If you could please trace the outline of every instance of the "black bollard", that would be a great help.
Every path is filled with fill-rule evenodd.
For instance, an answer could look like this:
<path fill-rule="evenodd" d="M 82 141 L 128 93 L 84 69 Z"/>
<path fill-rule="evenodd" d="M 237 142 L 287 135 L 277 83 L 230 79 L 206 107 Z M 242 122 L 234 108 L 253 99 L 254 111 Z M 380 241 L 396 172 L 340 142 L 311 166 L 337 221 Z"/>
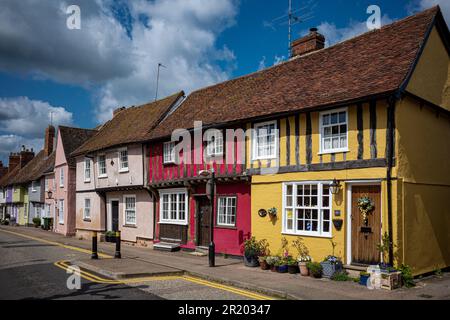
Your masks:
<path fill-rule="evenodd" d="M 121 240 L 120 231 L 117 231 L 116 234 L 116 249 L 114 258 L 121 259 Z"/>
<path fill-rule="evenodd" d="M 98 259 L 97 246 L 97 232 L 94 231 L 93 233 L 92 240 L 92 250 L 91 259 Z"/>

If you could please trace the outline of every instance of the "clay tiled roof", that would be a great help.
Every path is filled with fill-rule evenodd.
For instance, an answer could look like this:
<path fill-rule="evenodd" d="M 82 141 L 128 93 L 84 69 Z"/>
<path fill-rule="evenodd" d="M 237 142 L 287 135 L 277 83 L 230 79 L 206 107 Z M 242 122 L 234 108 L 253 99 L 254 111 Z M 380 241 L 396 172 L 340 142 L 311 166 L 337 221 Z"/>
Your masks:
<path fill-rule="evenodd" d="M 54 167 L 55 159 L 55 151 L 47 157 L 44 150 L 43 150 L 36 156 L 11 179 L 10 184 L 22 184 L 29 183 L 33 181 L 37 180 L 42 177 L 47 170 Z"/>
<path fill-rule="evenodd" d="M 19 166 L 17 166 L 11 171 L 4 175 L 0 180 L 0 187 L 5 187 L 11 185 L 14 178 L 19 171 Z"/>
<path fill-rule="evenodd" d="M 61 137 L 62 142 L 64 149 L 66 159 L 69 166 L 75 166 L 75 159 L 71 157 L 71 153 L 82 145 L 96 134 L 99 132 L 96 130 L 84 129 L 68 127 L 63 126 L 59 126 L 59 130 Z"/>
<path fill-rule="evenodd" d="M 184 96 L 184 91 L 151 103 L 135 107 L 131 107 L 119 112 L 109 121 L 102 126 L 96 135 L 89 140 L 72 154 L 74 156 L 125 144 L 145 141 L 149 133 L 163 118 L 176 103 Z"/>
<path fill-rule="evenodd" d="M 193 92 L 176 111 L 152 132 L 151 138 L 168 137 L 175 128 L 193 128 L 193 120 L 200 120 L 207 125 L 238 121 L 271 115 L 295 112 L 301 110 L 335 105 L 373 96 L 390 93 L 399 89 L 407 79 L 436 18 L 443 19 L 439 7 L 433 8 L 404 19 L 325 49 L 303 56 L 264 70 Z"/>

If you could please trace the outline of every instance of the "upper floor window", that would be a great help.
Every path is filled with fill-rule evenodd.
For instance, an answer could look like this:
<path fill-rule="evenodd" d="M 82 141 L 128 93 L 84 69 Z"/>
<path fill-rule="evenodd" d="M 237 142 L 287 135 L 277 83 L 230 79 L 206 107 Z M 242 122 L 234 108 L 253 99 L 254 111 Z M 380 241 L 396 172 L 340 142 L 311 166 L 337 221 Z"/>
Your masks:
<path fill-rule="evenodd" d="M 207 134 L 207 146 L 206 150 L 207 152 L 207 156 L 218 156 L 223 155 L 223 137 L 221 132 L 217 130 L 213 131 L 212 131 Z"/>
<path fill-rule="evenodd" d="M 36 181 L 32 181 L 31 187 L 33 188 L 31 188 L 33 193 L 37 192 L 37 183 Z"/>
<path fill-rule="evenodd" d="M 331 202 L 332 196 L 329 183 L 317 182 L 307 182 L 305 183 L 286 183 L 283 187 L 283 232 L 289 234 L 297 235 L 331 237 Z"/>
<path fill-rule="evenodd" d="M 169 191 L 161 192 L 160 211 L 160 222 L 163 223 L 183 225 L 187 225 L 187 217 L 188 207 L 187 194 L 185 190 L 173 190 Z"/>
<path fill-rule="evenodd" d="M 47 177 L 45 177 L 44 180 L 44 184 L 45 192 L 48 192 L 49 190 L 49 181 Z"/>
<path fill-rule="evenodd" d="M 321 149 L 319 150 L 323 153 L 327 153 L 344 152 L 348 151 L 348 119 L 347 110 L 339 110 L 328 112 L 324 112 L 320 114 L 320 143 Z"/>
<path fill-rule="evenodd" d="M 106 156 L 104 155 L 99 155 L 98 158 L 98 167 L 99 177 L 105 177 L 107 176 L 106 161 Z M 127 165 L 126 169 L 127 167 L 128 169 L 128 164 Z M 126 161 L 128 162 L 128 160 Z"/>
<path fill-rule="evenodd" d="M 217 225 L 222 226 L 234 227 L 236 224 L 236 197 L 219 197 L 218 200 L 218 208 Z"/>
<path fill-rule="evenodd" d="M 59 200 L 58 217 L 59 224 L 64 224 L 64 200 L 62 199 L 60 200 Z"/>
<path fill-rule="evenodd" d="M 253 160 L 273 159 L 277 157 L 277 146 L 278 134 L 277 125 L 275 121 L 257 124 L 256 124 L 254 129 L 253 146 Z"/>
<path fill-rule="evenodd" d="M 125 218 L 125 224 L 128 225 L 135 225 L 136 223 L 136 197 L 134 196 L 125 196 L 124 198 Z"/>
<path fill-rule="evenodd" d="M 84 161 L 84 181 L 86 182 L 90 182 L 91 176 L 91 160 L 87 158 Z"/>
<path fill-rule="evenodd" d="M 128 155 L 128 150 L 126 149 L 122 149 L 120 150 L 119 151 L 119 171 L 121 172 L 125 172 L 129 170 Z"/>
<path fill-rule="evenodd" d="M 170 163 L 175 163 L 175 142 L 166 142 L 168 143 L 164 143 L 163 152 L 163 160 L 165 164 Z"/>
<path fill-rule="evenodd" d="M 60 178 L 59 176 L 60 187 L 64 187 L 64 169 L 62 168 L 60 168 Z"/>

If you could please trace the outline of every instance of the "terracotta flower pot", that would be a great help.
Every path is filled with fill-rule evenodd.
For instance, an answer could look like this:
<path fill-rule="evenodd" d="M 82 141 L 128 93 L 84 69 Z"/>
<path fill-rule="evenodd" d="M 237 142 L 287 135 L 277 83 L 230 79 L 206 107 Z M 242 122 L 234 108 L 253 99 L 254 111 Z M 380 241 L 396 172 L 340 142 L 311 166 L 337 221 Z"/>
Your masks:
<path fill-rule="evenodd" d="M 303 276 L 309 276 L 309 270 L 306 265 L 306 262 L 300 262 L 299 264 L 300 274 Z"/>
<path fill-rule="evenodd" d="M 273 272 L 277 272 L 277 267 L 275 265 L 271 265 L 270 268 L 271 271 Z"/>
<path fill-rule="evenodd" d="M 267 263 L 266 261 L 261 261 L 260 264 L 261 269 L 264 270 L 269 270 L 270 268 L 270 267 Z"/>

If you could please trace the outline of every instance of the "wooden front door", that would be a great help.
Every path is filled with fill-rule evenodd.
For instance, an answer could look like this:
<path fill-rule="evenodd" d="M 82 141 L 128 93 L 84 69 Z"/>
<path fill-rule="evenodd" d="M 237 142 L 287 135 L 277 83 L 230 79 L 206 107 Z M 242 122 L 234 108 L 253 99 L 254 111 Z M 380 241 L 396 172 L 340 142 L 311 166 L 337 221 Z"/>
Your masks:
<path fill-rule="evenodd" d="M 208 247 L 210 240 L 210 231 L 211 211 L 210 200 L 206 197 L 199 197 L 196 202 L 197 206 L 197 220 L 198 230 L 197 235 L 198 239 L 197 244 L 199 246 Z"/>
<path fill-rule="evenodd" d="M 119 229 L 119 202 L 117 201 L 111 201 L 111 208 L 112 226 L 112 231 L 118 231 Z"/>
<path fill-rule="evenodd" d="M 380 263 L 380 253 L 377 248 L 377 246 L 381 241 L 381 186 L 352 186 L 351 237 L 351 241 L 352 263 L 366 265 Z M 370 198 L 374 205 L 374 210 L 367 215 L 367 219 L 365 220 L 357 204 L 359 199 L 366 196 Z"/>

